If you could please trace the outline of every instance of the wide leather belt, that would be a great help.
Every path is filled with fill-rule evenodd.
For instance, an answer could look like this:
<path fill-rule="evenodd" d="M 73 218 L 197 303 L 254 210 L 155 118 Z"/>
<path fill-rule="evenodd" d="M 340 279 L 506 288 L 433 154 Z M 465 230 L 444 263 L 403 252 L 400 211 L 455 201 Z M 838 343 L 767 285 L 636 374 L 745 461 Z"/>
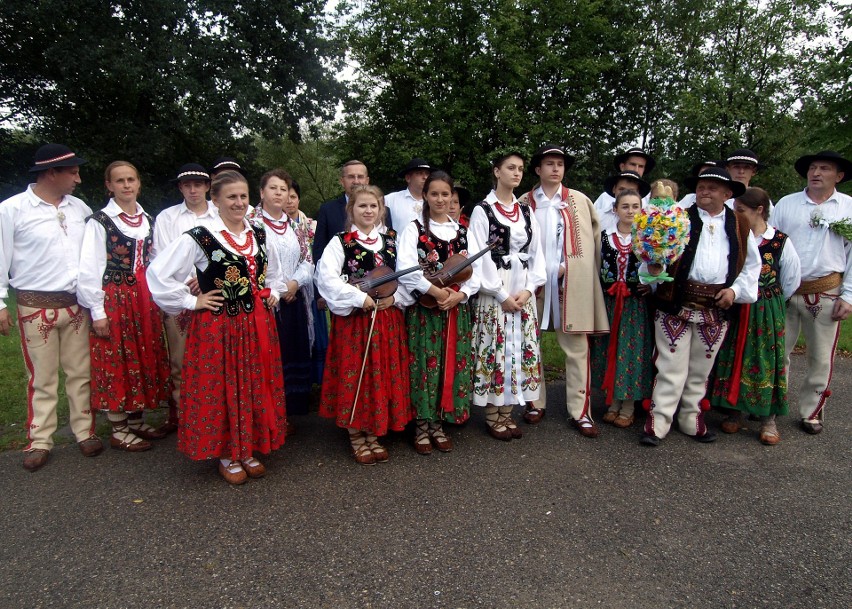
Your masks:
<path fill-rule="evenodd" d="M 803 295 L 824 293 L 841 285 L 843 278 L 842 274 L 838 272 L 833 272 L 823 277 L 807 281 L 802 281 L 799 288 L 796 290 L 795 294 Z"/>
<path fill-rule="evenodd" d="M 62 291 L 55 292 L 27 290 L 16 290 L 16 299 L 18 304 L 32 308 L 47 309 L 65 308 L 77 305 L 77 298 L 75 294 Z"/>
<path fill-rule="evenodd" d="M 687 281 L 683 286 L 684 294 L 682 306 L 697 310 L 701 310 L 717 306 L 715 298 L 719 290 L 725 288 L 725 284 L 708 284 L 691 281 Z"/>

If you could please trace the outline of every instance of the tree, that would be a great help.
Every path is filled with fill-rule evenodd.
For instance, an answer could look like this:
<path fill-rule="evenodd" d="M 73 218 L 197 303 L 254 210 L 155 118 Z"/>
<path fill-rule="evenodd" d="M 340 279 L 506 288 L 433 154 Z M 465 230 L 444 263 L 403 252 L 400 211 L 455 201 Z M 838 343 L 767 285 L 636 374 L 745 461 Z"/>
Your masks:
<path fill-rule="evenodd" d="M 148 184 L 163 183 L 180 164 L 191 161 L 207 163 L 226 152 L 252 165 L 254 136 L 298 135 L 300 121 L 331 118 L 342 90 L 332 74 L 340 57 L 336 45 L 327 39 L 322 0 L 243 0 L 236 2 L 209 0 L 153 0 L 146 2 L 79 0 L 74 3 L 46 0 L 36 3 L 3 3 L 0 13 L 0 104 L 5 124 L 37 133 L 40 139 L 66 142 L 91 160 L 84 176 L 99 184 L 99 168 L 120 157 L 138 164 Z"/>

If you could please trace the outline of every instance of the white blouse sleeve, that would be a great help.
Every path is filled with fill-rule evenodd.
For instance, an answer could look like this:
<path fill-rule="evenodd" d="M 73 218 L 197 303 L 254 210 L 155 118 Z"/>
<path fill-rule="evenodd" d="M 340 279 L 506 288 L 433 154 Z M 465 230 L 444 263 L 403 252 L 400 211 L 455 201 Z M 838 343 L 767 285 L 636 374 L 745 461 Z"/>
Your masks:
<path fill-rule="evenodd" d="M 535 214 L 530 214 L 532 233 L 531 241 L 528 252 L 530 256 L 528 265 L 528 269 L 525 289 L 529 291 L 532 296 L 535 296 L 536 289 L 544 284 L 546 280 L 546 270 L 542 246 L 541 248 L 540 229 Z"/>
<path fill-rule="evenodd" d="M 509 295 L 502 282 L 493 259 L 490 254 L 479 259 L 478 264 L 480 272 L 480 291 L 495 298 L 501 303 L 507 299 Z M 489 224 L 487 217 L 481 207 L 477 206 L 471 214 L 469 232 L 478 243 L 483 244 L 488 242 Z"/>
<path fill-rule="evenodd" d="M 789 299 L 799 287 L 801 283 L 801 262 L 791 240 L 787 238 L 784 243 L 780 263 L 780 283 L 785 300 Z"/>
<path fill-rule="evenodd" d="M 92 320 L 97 321 L 107 318 L 104 308 L 105 293 L 103 289 L 103 275 L 106 269 L 106 231 L 101 223 L 93 219 L 86 222 L 81 250 L 81 256 L 79 268 L 77 292 L 79 303 L 90 310 Z"/>
<path fill-rule="evenodd" d="M 341 276 L 341 273 L 345 259 L 342 242 L 339 236 L 335 236 L 327 245 L 316 268 L 315 278 L 316 284 L 321 296 L 326 300 L 329 310 L 336 315 L 345 316 L 351 314 L 354 309 L 363 307 L 367 295 L 356 287 L 345 282 Z"/>
<path fill-rule="evenodd" d="M 265 287 L 270 288 L 272 294 L 276 299 L 280 298 L 280 293 L 285 289 L 283 273 L 279 256 L 277 244 L 275 240 L 267 236 L 266 243 L 267 265 L 265 280 Z"/>
<path fill-rule="evenodd" d="M 752 303 L 757 300 L 758 288 L 758 283 L 761 267 L 761 259 L 756 241 L 750 233 L 749 237 L 746 241 L 747 249 L 746 257 L 744 265 L 741 271 L 731 286 L 735 294 L 734 302 L 739 304 Z"/>
<path fill-rule="evenodd" d="M 197 298 L 190 293 L 190 289 L 185 282 L 195 266 L 202 270 L 207 268 L 208 262 L 204 252 L 189 234 L 182 234 L 179 238 L 166 247 L 156 259 L 149 265 L 146 274 L 149 289 L 155 302 L 166 314 L 176 315 L 185 310 L 195 310 Z"/>
<path fill-rule="evenodd" d="M 481 265 L 483 259 L 490 255 L 486 254 L 474 262 L 472 267 L 473 273 L 471 277 L 460 286 L 460 291 L 466 295 L 462 302 L 466 302 L 479 291 L 480 287 Z M 468 257 L 475 255 L 481 251 L 483 247 L 469 230 L 467 233 L 467 247 Z"/>
<path fill-rule="evenodd" d="M 412 220 L 404 229 L 398 238 L 397 257 L 397 270 L 405 269 L 419 265 L 417 246 L 419 235 L 417 224 Z M 399 278 L 399 283 L 409 295 L 416 290 L 423 294 L 427 292 L 432 284 L 426 279 L 422 270 L 419 269 Z"/>

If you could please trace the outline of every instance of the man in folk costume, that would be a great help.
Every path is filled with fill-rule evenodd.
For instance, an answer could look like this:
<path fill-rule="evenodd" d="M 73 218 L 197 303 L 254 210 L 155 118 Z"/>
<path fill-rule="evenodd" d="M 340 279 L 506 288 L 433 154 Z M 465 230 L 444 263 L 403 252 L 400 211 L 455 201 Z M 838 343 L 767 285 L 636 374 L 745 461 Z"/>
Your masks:
<path fill-rule="evenodd" d="M 722 167 L 724 166 L 724 161 L 720 160 L 709 159 L 698 162 L 691 169 L 690 175 L 696 177 L 708 169 Z M 695 193 L 688 193 L 678 202 L 678 206 L 685 209 L 694 205 L 696 196 Z"/>
<path fill-rule="evenodd" d="M 597 214 L 589 198 L 581 192 L 565 187 L 562 182 L 566 171 L 575 161 L 560 145 L 543 144 L 532 157 L 531 166 L 540 178 L 540 185 L 520 198 L 520 202 L 531 206 L 541 227 L 542 249 L 544 253 L 547 279 L 537 296 L 538 317 L 541 330 L 556 330 L 557 341 L 565 354 L 567 409 L 573 423 L 584 437 L 594 438 L 600 431 L 590 415 L 590 383 L 588 335 L 609 332 L 609 326 L 599 278 L 601 234 Z M 526 409 L 525 421 L 537 424 L 545 414 L 546 391 L 542 374 L 541 397 Z"/>
<path fill-rule="evenodd" d="M 616 174 L 620 174 L 626 171 L 635 172 L 641 178 L 651 173 L 655 167 L 655 159 L 648 154 L 641 148 L 635 147 L 629 149 L 623 153 L 616 156 L 613 163 Z M 611 214 L 615 200 L 615 196 L 610 192 L 604 191 L 594 202 L 594 206 L 600 218 L 605 214 Z M 646 193 L 641 200 L 644 208 L 649 202 L 649 197 Z"/>
<path fill-rule="evenodd" d="M 825 401 L 831 394 L 829 386 L 840 325 L 852 312 L 852 227 L 849 222 L 841 222 L 841 226 L 831 224 L 842 220 L 852 221 L 852 197 L 837 191 L 835 186 L 852 178 L 852 163 L 835 152 L 826 150 L 799 158 L 795 164 L 796 171 L 808 181 L 804 191 L 784 196 L 772 212 L 770 223 L 789 237 L 800 256 L 802 284 L 788 302 L 785 331 L 788 371 L 790 361 L 789 356 L 801 331 L 804 335 L 807 348 L 807 373 L 798 398 L 799 412 L 804 430 L 812 435 L 823 431 Z"/>
<path fill-rule="evenodd" d="M 211 183 L 211 177 L 204 167 L 196 163 L 189 163 L 182 166 L 173 180 L 183 196 L 183 201 L 179 204 L 168 208 L 159 213 L 154 227 L 153 246 L 151 256 L 152 260 L 185 232 L 197 226 L 202 225 L 215 218 L 218 212 L 212 202 L 207 199 Z M 177 430 L 178 419 L 177 410 L 180 399 L 181 375 L 188 327 L 192 312 L 187 310 L 177 315 L 164 315 L 164 323 L 168 345 L 172 389 L 169 401 L 169 413 L 167 421 L 159 428 L 160 432 L 170 433 Z M 193 274 L 184 281 L 196 292 L 197 282 Z"/>
<path fill-rule="evenodd" d="M 71 429 L 84 456 L 91 457 L 100 453 L 104 446 L 95 434 L 95 417 L 90 408 L 90 361 L 89 338 L 90 320 L 85 310 L 77 302 L 79 263 L 86 219 L 93 212 L 84 202 L 70 195 L 80 182 L 79 166 L 86 162 L 64 145 L 47 144 L 36 151 L 34 166 L 28 171 L 37 178 L 25 191 L 0 203 L 0 334 L 7 335 L 12 321 L 5 303 L 10 285 L 16 289 L 19 327 L 23 354 L 29 378 L 28 389 L 27 443 L 23 467 L 32 472 L 45 465 L 53 445 L 52 435 L 57 430 L 58 372 L 60 364 L 66 375 L 65 387 L 69 405 Z"/>
<path fill-rule="evenodd" d="M 725 169 L 711 168 L 699 175 L 686 178 L 685 184 L 696 191 L 696 204 L 689 208 L 690 232 L 689 241 L 682 256 L 668 269 L 673 281 L 654 285 L 656 310 L 654 321 L 657 372 L 651 400 L 644 403 L 648 413 L 641 441 L 643 445 L 656 446 L 668 433 L 679 404 L 678 422 L 681 432 L 700 442 L 713 442 L 717 436 L 705 426 L 704 415 L 710 403 L 704 398 L 710 373 L 728 328 L 728 311 L 734 303 L 751 303 L 757 300 L 757 284 L 761 264 L 757 243 L 753 240 L 748 220 L 725 206 L 725 200 L 742 195 L 746 187 L 732 179 Z M 642 265 L 653 276 L 661 274 L 662 266 Z"/>

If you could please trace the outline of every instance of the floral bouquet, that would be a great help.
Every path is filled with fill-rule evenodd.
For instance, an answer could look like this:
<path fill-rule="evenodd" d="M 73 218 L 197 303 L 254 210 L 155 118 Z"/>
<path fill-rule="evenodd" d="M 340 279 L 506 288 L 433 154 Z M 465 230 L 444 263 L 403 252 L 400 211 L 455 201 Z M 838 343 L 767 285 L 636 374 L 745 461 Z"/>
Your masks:
<path fill-rule="evenodd" d="M 680 258 L 689 240 L 690 228 L 690 221 L 686 212 L 675 204 L 671 197 L 651 199 L 649 207 L 640 211 L 634 218 L 632 232 L 632 245 L 634 253 L 640 261 L 649 264 L 668 266 Z M 642 274 L 643 278 L 650 281 L 670 281 L 674 279 L 664 272 L 658 275 Z"/>
<path fill-rule="evenodd" d="M 812 228 L 817 228 L 826 227 L 831 231 L 849 241 L 852 241 L 852 219 L 848 218 L 832 221 L 827 221 L 819 210 L 815 210 L 811 215 L 809 225 Z"/>

